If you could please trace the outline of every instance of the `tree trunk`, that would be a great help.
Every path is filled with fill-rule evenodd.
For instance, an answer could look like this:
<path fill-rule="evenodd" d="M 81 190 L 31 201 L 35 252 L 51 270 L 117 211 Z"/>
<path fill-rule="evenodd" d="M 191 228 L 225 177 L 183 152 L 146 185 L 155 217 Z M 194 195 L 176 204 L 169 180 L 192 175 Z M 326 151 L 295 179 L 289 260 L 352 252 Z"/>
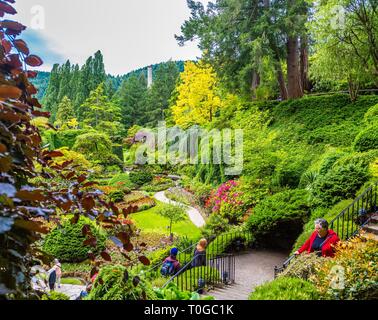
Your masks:
<path fill-rule="evenodd" d="M 288 99 L 295 99 L 303 97 L 303 90 L 301 84 L 300 72 L 299 63 L 299 52 L 298 37 L 296 36 L 289 35 L 287 42 L 287 60 L 288 82 Z"/>
<path fill-rule="evenodd" d="M 252 80 L 251 86 L 252 96 L 254 98 L 256 98 L 255 90 L 257 89 L 260 84 L 260 77 L 258 73 L 254 70 L 253 69 Z"/>
<path fill-rule="evenodd" d="M 301 43 L 300 62 L 300 66 L 301 82 L 303 91 L 307 91 L 307 92 L 311 90 L 311 84 L 309 78 L 309 69 L 308 48 L 308 37 L 305 35 L 301 37 Z"/>
<path fill-rule="evenodd" d="M 359 84 L 354 81 L 351 79 L 348 80 L 349 92 L 350 98 L 352 102 L 355 102 L 357 100 L 359 88 Z"/>

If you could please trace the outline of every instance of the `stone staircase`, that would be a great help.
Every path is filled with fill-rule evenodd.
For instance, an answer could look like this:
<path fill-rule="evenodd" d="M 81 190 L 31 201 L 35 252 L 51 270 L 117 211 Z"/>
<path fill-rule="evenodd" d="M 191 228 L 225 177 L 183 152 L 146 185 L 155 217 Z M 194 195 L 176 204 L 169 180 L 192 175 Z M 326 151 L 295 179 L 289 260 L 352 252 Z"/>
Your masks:
<path fill-rule="evenodd" d="M 274 266 L 283 263 L 288 254 L 286 253 L 269 250 L 253 250 L 253 251 L 235 256 L 235 264 L 236 268 L 235 273 L 235 284 L 225 286 L 208 291 L 206 295 L 213 296 L 217 300 L 248 300 L 248 297 L 255 287 L 269 281 L 274 280 Z"/>
<path fill-rule="evenodd" d="M 373 214 L 370 221 L 367 225 L 363 227 L 363 230 L 366 232 L 362 235 L 366 238 L 373 239 L 376 241 L 378 241 L 378 213 L 374 213 L 376 214 Z"/>

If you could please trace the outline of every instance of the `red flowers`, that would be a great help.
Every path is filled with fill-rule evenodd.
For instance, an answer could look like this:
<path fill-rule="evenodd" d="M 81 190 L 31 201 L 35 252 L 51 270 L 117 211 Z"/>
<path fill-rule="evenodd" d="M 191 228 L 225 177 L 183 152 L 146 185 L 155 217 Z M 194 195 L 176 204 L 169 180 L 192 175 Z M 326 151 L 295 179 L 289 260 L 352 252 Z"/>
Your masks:
<path fill-rule="evenodd" d="M 240 206 L 244 204 L 238 197 L 243 194 L 234 190 L 240 183 L 234 180 L 230 180 L 220 186 L 216 192 L 212 192 L 210 197 L 206 200 L 205 205 L 206 208 L 212 207 L 212 212 L 219 212 L 223 204 L 228 204 L 236 206 Z"/>

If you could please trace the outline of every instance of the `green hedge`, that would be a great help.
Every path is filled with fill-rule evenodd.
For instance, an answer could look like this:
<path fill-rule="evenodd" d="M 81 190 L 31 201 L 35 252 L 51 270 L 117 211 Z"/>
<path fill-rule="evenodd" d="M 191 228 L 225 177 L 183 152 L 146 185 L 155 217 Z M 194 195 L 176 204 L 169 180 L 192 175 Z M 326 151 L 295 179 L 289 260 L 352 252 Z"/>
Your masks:
<path fill-rule="evenodd" d="M 44 240 L 43 246 L 43 250 L 63 262 L 81 262 L 88 258 L 88 253 L 95 248 L 82 244 L 87 239 L 82 233 L 83 225 L 89 225 L 93 234 L 97 237 L 97 251 L 103 250 L 105 246 L 106 237 L 92 221 L 87 218 L 81 217 L 77 224 L 73 224 L 68 220 L 62 223 L 62 227 L 57 227 L 48 234 Z"/>
<path fill-rule="evenodd" d="M 357 163 L 347 163 L 349 164 L 334 167 L 324 175 L 318 177 L 318 179 L 314 182 L 312 190 L 312 196 L 313 198 L 312 203 L 316 206 L 330 207 L 342 200 L 350 198 L 355 198 L 357 192 L 369 178 L 368 170 L 367 166 Z"/>
<path fill-rule="evenodd" d="M 289 190 L 274 195 L 263 200 L 255 207 L 253 212 L 247 221 L 247 225 L 249 229 L 256 238 L 257 242 L 265 246 L 271 246 L 285 248 L 290 248 L 292 244 L 300 233 L 304 224 L 307 222 L 310 215 L 310 210 L 307 190 Z"/>
<path fill-rule="evenodd" d="M 319 294 L 315 286 L 309 282 L 301 279 L 296 278 L 284 277 L 280 277 L 273 281 L 262 285 L 257 287 L 253 293 L 249 296 L 249 300 L 319 300 Z"/>
<path fill-rule="evenodd" d="M 147 183 L 149 183 L 153 180 L 153 176 L 151 173 L 143 171 L 132 171 L 129 176 L 130 180 L 130 181 L 136 185 L 141 186 Z"/>
<path fill-rule="evenodd" d="M 353 146 L 355 151 L 363 152 L 375 149 L 378 149 L 378 122 L 377 122 L 366 129 L 360 132 L 356 138 Z"/>

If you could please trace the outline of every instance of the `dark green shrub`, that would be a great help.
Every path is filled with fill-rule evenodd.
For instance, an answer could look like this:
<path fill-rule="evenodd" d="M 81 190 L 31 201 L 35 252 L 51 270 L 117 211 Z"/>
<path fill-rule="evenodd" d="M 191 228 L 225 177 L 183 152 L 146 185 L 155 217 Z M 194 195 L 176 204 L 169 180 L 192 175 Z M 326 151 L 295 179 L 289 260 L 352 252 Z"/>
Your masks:
<path fill-rule="evenodd" d="M 307 281 L 298 278 L 280 277 L 273 281 L 262 285 L 255 288 L 255 291 L 249 296 L 249 300 L 319 300 L 319 294 L 314 285 Z"/>
<path fill-rule="evenodd" d="M 76 141 L 76 138 L 81 135 L 88 133 L 88 131 L 87 130 L 79 129 L 68 129 L 70 130 L 65 130 L 59 131 L 54 134 L 54 144 L 56 149 L 64 147 L 69 147 L 67 148 L 72 149 Z"/>
<path fill-rule="evenodd" d="M 201 231 L 204 238 L 209 238 L 212 236 L 217 236 L 230 230 L 230 225 L 227 219 L 218 214 L 212 214 L 208 220 L 206 224 Z"/>
<path fill-rule="evenodd" d="M 78 136 L 72 149 L 85 155 L 92 162 L 107 166 L 116 165 L 123 167 L 123 162 L 116 155 L 112 153 L 112 144 L 110 138 L 105 134 L 94 131 Z"/>
<path fill-rule="evenodd" d="M 124 161 L 124 156 L 123 149 L 122 145 L 118 144 L 113 144 L 112 146 L 112 150 L 113 154 L 117 156 L 123 163 Z"/>
<path fill-rule="evenodd" d="M 71 300 L 69 299 L 71 298 L 66 295 L 65 294 L 54 291 L 44 294 L 41 299 L 42 300 Z"/>
<path fill-rule="evenodd" d="M 360 132 L 356 138 L 353 146 L 355 151 L 363 152 L 375 149 L 378 149 L 378 121 L 377 123 L 372 125 L 366 129 Z"/>
<path fill-rule="evenodd" d="M 312 189 L 313 204 L 317 206 L 329 207 L 344 199 L 352 198 L 356 197 L 356 193 L 360 188 L 369 178 L 367 167 L 359 164 L 350 163 L 344 166 L 338 166 L 333 168 L 324 175 L 319 177 L 315 182 Z"/>
<path fill-rule="evenodd" d="M 133 280 L 136 275 L 125 267 L 120 265 L 109 265 L 100 269 L 100 271 L 94 283 L 89 295 L 88 300 L 156 300 L 157 297 L 152 288 L 150 283 L 141 279 L 138 285 L 134 287 Z"/>
<path fill-rule="evenodd" d="M 242 232 L 237 232 L 233 233 L 228 233 L 222 234 L 217 237 L 212 241 L 211 241 L 206 250 L 206 253 L 210 255 L 216 255 L 225 253 L 234 252 L 238 249 L 240 250 L 249 247 L 251 247 L 255 240 L 255 239 L 251 234 Z"/>
<path fill-rule="evenodd" d="M 89 225 L 92 232 L 97 238 L 97 251 L 103 250 L 105 246 L 106 237 L 92 221 L 87 218 L 81 217 L 77 224 L 73 224 L 68 220 L 62 223 L 62 227 L 57 227 L 48 234 L 44 240 L 43 246 L 43 250 L 63 262 L 81 262 L 88 258 L 88 253 L 95 248 L 82 244 L 88 238 L 82 234 L 83 225 Z"/>
<path fill-rule="evenodd" d="M 153 176 L 151 173 L 142 171 L 134 171 L 130 173 L 129 177 L 131 182 L 135 184 L 136 185 L 141 186 L 152 181 L 153 180 Z"/>
<path fill-rule="evenodd" d="M 310 215 L 310 210 L 307 191 L 303 190 L 291 190 L 278 193 L 261 201 L 255 208 L 254 211 L 247 221 L 247 226 L 256 238 L 257 242 L 265 246 L 272 246 L 284 248 L 290 248 L 302 229 L 303 225 L 307 222 Z"/>
<path fill-rule="evenodd" d="M 112 191 L 108 196 L 109 200 L 115 203 L 118 203 L 123 201 L 124 200 L 125 192 L 122 190 L 115 190 L 117 191 Z"/>

